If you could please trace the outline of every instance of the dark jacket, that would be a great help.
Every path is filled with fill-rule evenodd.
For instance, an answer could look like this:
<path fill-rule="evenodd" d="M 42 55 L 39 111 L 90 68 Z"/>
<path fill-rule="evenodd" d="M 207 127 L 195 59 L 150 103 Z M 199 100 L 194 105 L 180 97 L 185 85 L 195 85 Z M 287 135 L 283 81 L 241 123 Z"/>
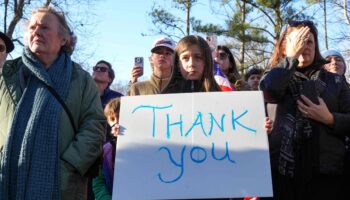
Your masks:
<path fill-rule="evenodd" d="M 103 95 L 101 97 L 100 95 L 102 106 L 104 109 L 105 107 L 110 100 L 114 98 L 123 96 L 124 95 L 120 93 L 110 89 L 109 85 L 104 91 Z"/>
<path fill-rule="evenodd" d="M 319 131 L 313 134 L 316 141 L 313 143 L 318 145 L 316 153 L 318 154 L 318 173 L 327 174 L 341 174 L 343 170 L 343 164 L 345 148 L 344 143 L 344 135 L 349 135 L 350 125 L 350 91 L 344 79 L 339 75 L 327 72 L 322 68 L 322 64 L 315 64 L 313 73 L 301 79 L 306 82 L 310 77 L 323 83 L 323 90 L 320 90 L 320 97 L 323 99 L 334 118 L 334 123 L 331 128 L 319 122 L 310 120 L 313 127 L 317 127 Z M 298 64 L 298 59 L 285 58 L 281 63 L 266 74 L 262 79 L 260 83 L 260 89 L 264 92 L 264 96 L 266 103 L 277 103 L 276 116 L 273 129 L 269 139 L 270 146 L 271 162 L 272 168 L 277 168 L 282 138 L 280 134 L 277 134 L 277 130 L 282 126 L 287 115 L 290 114 L 290 108 L 296 108 L 296 101 L 293 100 L 291 92 L 288 86 L 289 82 L 296 73 L 296 68 Z"/>

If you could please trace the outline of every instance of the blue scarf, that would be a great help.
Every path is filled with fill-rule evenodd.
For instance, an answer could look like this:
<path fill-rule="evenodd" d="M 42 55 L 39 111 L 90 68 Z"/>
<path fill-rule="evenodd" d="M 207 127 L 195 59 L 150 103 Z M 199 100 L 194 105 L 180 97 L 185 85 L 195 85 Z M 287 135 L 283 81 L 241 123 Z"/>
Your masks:
<path fill-rule="evenodd" d="M 59 158 L 58 141 L 58 130 L 62 108 L 58 101 L 51 94 L 39 79 L 52 86 L 63 99 L 67 98 L 72 72 L 72 62 L 70 58 L 67 54 L 62 52 L 52 65 L 46 70 L 39 60 L 32 54 L 28 48 L 25 48 L 22 57 L 23 65 L 24 69 L 30 71 L 31 75 L 15 110 L 14 116 L 9 134 L 9 137 L 4 146 L 0 169 L 0 199 L 4 199 L 8 200 L 15 199 L 19 200 L 28 199 L 60 199 L 59 184 L 59 167 L 58 162 Z"/>

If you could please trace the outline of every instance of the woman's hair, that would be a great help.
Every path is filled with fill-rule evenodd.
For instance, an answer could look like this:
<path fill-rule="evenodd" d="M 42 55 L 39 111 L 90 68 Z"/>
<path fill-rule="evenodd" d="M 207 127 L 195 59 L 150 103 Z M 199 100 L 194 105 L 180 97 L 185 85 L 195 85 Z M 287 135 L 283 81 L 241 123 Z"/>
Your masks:
<path fill-rule="evenodd" d="M 235 60 L 229 48 L 225 46 L 219 45 L 218 45 L 216 49 L 217 50 L 221 50 L 225 52 L 228 56 L 229 62 L 230 62 L 230 66 L 228 72 L 229 74 L 233 74 L 233 75 L 235 78 L 237 80 L 241 78 L 240 74 L 239 74 Z"/>
<path fill-rule="evenodd" d="M 213 60 L 211 50 L 207 42 L 201 37 L 199 36 L 190 35 L 183 37 L 177 44 L 175 50 L 175 67 L 174 71 L 176 70 L 180 71 L 180 66 L 179 61 L 180 63 L 180 59 L 179 57 L 181 53 L 187 50 L 190 46 L 197 45 L 201 51 L 204 61 L 204 69 L 202 79 L 201 78 L 202 86 L 203 90 L 207 92 L 210 91 L 220 91 L 220 89 L 216 82 L 214 78 L 213 69 Z"/>
<path fill-rule="evenodd" d="M 53 14 L 58 20 L 60 26 L 59 29 L 59 33 L 64 39 L 65 37 L 66 42 L 64 46 L 62 46 L 61 51 L 64 51 L 70 55 L 73 53 L 77 40 L 77 38 L 74 33 L 73 33 L 69 27 L 68 23 L 63 12 L 60 12 L 49 6 L 44 6 L 46 7 L 41 7 L 36 9 L 32 11 L 32 15 L 41 12 Z"/>
<path fill-rule="evenodd" d="M 315 55 L 313 63 L 318 62 L 324 62 L 324 60 L 320 52 L 318 40 L 318 33 L 317 29 L 312 21 L 306 20 L 304 21 L 292 21 L 288 22 L 288 25 L 281 35 L 275 46 L 274 51 L 270 60 L 270 67 L 275 67 L 282 59 L 286 57 L 285 53 L 286 45 L 286 37 L 293 31 L 301 28 L 306 26 L 310 28 L 310 32 L 313 34 L 315 41 Z"/>
<path fill-rule="evenodd" d="M 107 117 L 113 115 L 119 114 L 120 108 L 120 97 L 116 97 L 118 98 L 114 98 L 109 101 L 106 105 L 104 109 L 104 113 L 105 117 Z"/>

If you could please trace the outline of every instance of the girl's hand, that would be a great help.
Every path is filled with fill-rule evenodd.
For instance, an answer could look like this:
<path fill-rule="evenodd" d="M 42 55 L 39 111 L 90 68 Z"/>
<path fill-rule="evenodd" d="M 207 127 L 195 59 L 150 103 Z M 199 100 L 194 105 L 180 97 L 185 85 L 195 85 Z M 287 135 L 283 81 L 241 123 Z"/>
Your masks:
<path fill-rule="evenodd" d="M 265 120 L 265 128 L 268 134 L 270 134 L 272 132 L 273 126 L 273 120 L 268 117 L 266 117 Z"/>
<path fill-rule="evenodd" d="M 111 128 L 111 134 L 115 137 L 117 137 L 119 133 L 119 124 L 116 123 L 112 125 Z"/>

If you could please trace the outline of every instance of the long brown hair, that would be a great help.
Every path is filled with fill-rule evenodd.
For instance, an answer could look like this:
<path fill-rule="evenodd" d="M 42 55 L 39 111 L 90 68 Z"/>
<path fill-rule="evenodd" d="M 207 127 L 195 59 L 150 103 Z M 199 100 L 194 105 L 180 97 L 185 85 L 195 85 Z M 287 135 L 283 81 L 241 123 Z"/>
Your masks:
<path fill-rule="evenodd" d="M 318 33 L 317 29 L 312 21 L 306 20 L 304 21 L 292 21 L 288 22 L 288 25 L 282 33 L 280 37 L 275 46 L 274 51 L 271 57 L 270 62 L 270 67 L 272 68 L 274 67 L 286 57 L 285 53 L 286 45 L 286 37 L 293 31 L 301 28 L 307 26 L 310 28 L 310 32 L 313 34 L 315 41 L 315 56 L 313 62 L 313 63 L 318 62 L 323 62 L 325 61 L 321 55 L 319 47 L 318 37 Z"/>
<path fill-rule="evenodd" d="M 216 82 L 214 78 L 213 69 L 213 60 L 211 50 L 208 44 L 202 37 L 193 35 L 189 35 L 182 38 L 177 44 L 175 50 L 175 67 L 174 71 L 180 72 L 179 57 L 180 54 L 186 49 L 191 46 L 196 45 L 199 47 L 202 52 L 202 54 L 204 59 L 204 63 L 205 65 L 203 75 L 201 81 L 203 83 L 202 87 L 206 92 L 213 91 L 220 91 L 220 89 Z"/>
<path fill-rule="evenodd" d="M 237 80 L 241 79 L 241 75 L 239 74 L 235 60 L 232 53 L 228 47 L 227 46 L 219 45 L 218 45 L 216 49 L 217 50 L 221 50 L 225 52 L 228 56 L 229 62 L 230 62 L 230 66 L 228 72 L 229 74 L 233 74 L 233 75 L 235 79 L 236 82 Z"/>

